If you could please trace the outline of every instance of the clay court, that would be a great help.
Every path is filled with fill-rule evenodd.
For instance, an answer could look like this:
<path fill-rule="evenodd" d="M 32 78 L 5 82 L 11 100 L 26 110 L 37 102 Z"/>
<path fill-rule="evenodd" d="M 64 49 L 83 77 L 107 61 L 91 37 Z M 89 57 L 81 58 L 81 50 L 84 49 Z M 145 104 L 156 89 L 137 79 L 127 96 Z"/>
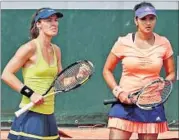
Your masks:
<path fill-rule="evenodd" d="M 67 139 L 67 140 L 74 139 L 95 139 L 93 140 L 102 139 L 108 139 L 109 130 L 106 128 L 60 128 L 61 131 L 66 134 L 72 137 L 73 138 L 68 138 L 64 135 L 64 136 L 60 138 L 66 140 Z M 158 139 L 169 139 L 167 140 L 175 139 L 179 139 L 179 131 L 170 131 L 166 132 L 162 134 L 160 134 Z M 5 140 L 7 139 L 8 131 L 9 130 L 4 130 L 6 131 L 1 131 L 1 140 Z M 136 140 L 138 139 L 137 134 L 133 134 L 131 140 Z"/>

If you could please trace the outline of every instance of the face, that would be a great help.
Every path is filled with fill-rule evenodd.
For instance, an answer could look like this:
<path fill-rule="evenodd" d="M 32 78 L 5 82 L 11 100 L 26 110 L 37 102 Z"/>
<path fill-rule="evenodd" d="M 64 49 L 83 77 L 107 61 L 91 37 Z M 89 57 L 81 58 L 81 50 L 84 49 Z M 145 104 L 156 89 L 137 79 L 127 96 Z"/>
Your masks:
<path fill-rule="evenodd" d="M 40 32 L 42 32 L 48 36 L 51 36 L 52 37 L 57 35 L 58 31 L 58 23 L 59 25 L 58 21 L 58 17 L 55 15 L 53 15 L 51 16 L 46 19 L 41 19 L 40 22 L 37 22 L 37 27 L 39 28 Z"/>
<path fill-rule="evenodd" d="M 156 17 L 153 15 L 148 15 L 142 18 L 135 18 L 135 24 L 137 25 L 138 29 L 138 31 L 140 31 L 147 34 L 153 32 L 156 22 Z"/>

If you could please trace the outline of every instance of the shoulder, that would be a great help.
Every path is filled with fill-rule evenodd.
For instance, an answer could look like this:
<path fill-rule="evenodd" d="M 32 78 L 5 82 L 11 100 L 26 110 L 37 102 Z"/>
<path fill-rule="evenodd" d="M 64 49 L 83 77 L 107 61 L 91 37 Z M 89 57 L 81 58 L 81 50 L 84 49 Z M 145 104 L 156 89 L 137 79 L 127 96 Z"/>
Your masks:
<path fill-rule="evenodd" d="M 120 45 L 125 46 L 131 46 L 132 44 L 130 43 L 133 43 L 132 38 L 132 33 L 128 33 L 127 35 L 123 36 L 119 36 L 116 42 L 115 41 L 115 45 L 122 46 Z"/>
<path fill-rule="evenodd" d="M 35 51 L 36 49 L 36 45 L 35 40 L 32 40 L 20 46 L 28 50 L 29 51 Z"/>
<path fill-rule="evenodd" d="M 28 42 L 23 44 L 19 47 L 18 52 L 24 53 L 22 52 L 26 53 L 31 54 L 35 53 L 36 49 L 36 45 L 34 41 L 35 40 L 32 40 Z"/>
<path fill-rule="evenodd" d="M 131 47 L 133 42 L 132 41 L 132 33 L 130 33 L 124 36 L 119 36 L 117 40 L 113 46 L 111 50 L 111 52 L 118 56 L 119 57 L 121 57 L 123 55 L 125 55 L 123 54 L 129 50 L 127 49 Z"/>
<path fill-rule="evenodd" d="M 53 47 L 56 53 L 61 53 L 61 50 L 59 46 L 55 44 L 52 44 Z"/>
<path fill-rule="evenodd" d="M 155 33 L 156 41 L 157 45 L 162 47 L 158 47 L 162 50 L 164 50 L 164 57 L 163 58 L 164 60 L 168 58 L 174 54 L 172 53 L 174 53 L 171 45 L 170 42 L 165 36 L 161 36 L 161 35 Z"/>
<path fill-rule="evenodd" d="M 129 33 L 123 36 L 118 37 L 121 38 L 123 41 L 123 39 L 130 40 L 132 39 L 132 34 L 134 33 Z"/>
<path fill-rule="evenodd" d="M 128 33 L 127 35 L 121 36 L 118 37 L 117 42 L 121 44 L 130 46 L 132 42 L 132 33 Z"/>
<path fill-rule="evenodd" d="M 54 48 L 55 54 L 58 60 L 60 60 L 61 56 L 61 51 L 60 47 L 55 44 L 52 44 L 53 48 Z"/>
<path fill-rule="evenodd" d="M 160 35 L 156 33 L 154 33 L 156 40 L 160 45 L 165 44 L 170 44 L 170 42 L 167 38 L 167 37 Z"/>

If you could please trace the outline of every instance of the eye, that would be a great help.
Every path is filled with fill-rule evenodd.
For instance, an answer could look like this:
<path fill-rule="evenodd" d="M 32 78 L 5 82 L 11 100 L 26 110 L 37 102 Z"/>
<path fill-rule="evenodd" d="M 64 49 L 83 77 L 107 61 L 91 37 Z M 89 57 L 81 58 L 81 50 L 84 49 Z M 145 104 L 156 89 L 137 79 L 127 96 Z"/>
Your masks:
<path fill-rule="evenodd" d="M 51 18 L 49 18 L 45 20 L 48 22 L 51 22 Z"/>
<path fill-rule="evenodd" d="M 155 20 L 156 17 L 155 16 L 151 16 L 150 18 L 149 16 L 149 20 Z"/>
<path fill-rule="evenodd" d="M 146 20 L 146 17 L 144 17 L 140 19 L 143 21 Z"/>

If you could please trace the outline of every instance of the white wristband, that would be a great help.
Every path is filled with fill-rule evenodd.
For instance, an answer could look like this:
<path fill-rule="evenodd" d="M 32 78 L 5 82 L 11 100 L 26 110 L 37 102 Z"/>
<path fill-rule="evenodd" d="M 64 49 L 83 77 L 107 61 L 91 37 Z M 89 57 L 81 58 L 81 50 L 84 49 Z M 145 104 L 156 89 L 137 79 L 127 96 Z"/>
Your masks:
<path fill-rule="evenodd" d="M 122 91 L 121 87 L 117 86 L 116 85 L 112 91 L 113 95 L 117 98 L 119 97 L 119 95 Z"/>

